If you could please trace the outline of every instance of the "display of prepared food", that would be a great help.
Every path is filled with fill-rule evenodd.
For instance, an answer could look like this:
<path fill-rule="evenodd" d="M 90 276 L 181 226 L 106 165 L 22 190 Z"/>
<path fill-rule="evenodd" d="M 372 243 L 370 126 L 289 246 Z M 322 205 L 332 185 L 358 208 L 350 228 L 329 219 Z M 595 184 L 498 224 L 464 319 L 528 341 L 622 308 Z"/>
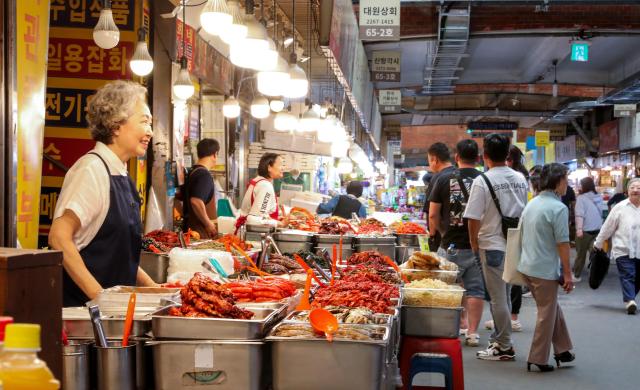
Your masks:
<path fill-rule="evenodd" d="M 312 252 L 308 251 L 301 251 L 303 250 L 293 253 L 285 253 L 286 256 L 293 258 L 296 254 L 308 263 L 307 258 L 309 258 L 317 264 L 324 269 L 331 269 L 331 264 L 324 256 L 320 256 Z M 312 264 L 307 264 L 310 266 Z"/>
<path fill-rule="evenodd" d="M 338 217 L 332 217 L 325 219 L 321 222 L 318 234 L 339 235 L 352 234 L 356 232 L 353 226 L 346 220 L 342 218 Z"/>
<path fill-rule="evenodd" d="M 403 289 L 403 296 L 402 305 L 434 307 L 444 307 L 453 308 L 461 306 L 463 296 L 465 289 L 455 285 L 450 285 L 440 280 L 430 279 L 424 279 L 407 283 Z"/>
<path fill-rule="evenodd" d="M 305 272 L 301 265 L 297 263 L 294 259 L 285 255 L 271 254 L 266 262 L 262 266 L 262 270 L 273 275 L 294 274 L 300 274 Z"/>
<path fill-rule="evenodd" d="M 459 266 L 434 252 L 414 252 L 407 261 L 399 267 L 407 269 L 430 270 L 436 270 L 457 271 Z"/>
<path fill-rule="evenodd" d="M 409 282 L 426 279 L 434 279 L 442 281 L 448 284 L 452 284 L 456 283 L 457 279 L 458 271 L 434 270 L 407 269 L 406 269 L 402 268 L 401 273 Z"/>
<path fill-rule="evenodd" d="M 397 234 L 427 234 L 427 230 L 422 226 L 416 223 L 410 222 L 396 222 L 389 227 Z"/>
<path fill-rule="evenodd" d="M 347 265 L 355 265 L 360 264 L 376 266 L 384 267 L 387 268 L 392 261 L 389 257 L 384 255 L 377 251 L 365 251 L 363 252 L 355 253 L 347 259 Z"/>
<path fill-rule="evenodd" d="M 226 251 L 232 253 L 233 256 L 243 256 L 238 250 L 223 243 L 218 241 L 209 240 L 207 241 L 200 242 L 191 246 L 190 249 L 201 250 L 213 250 Z"/>
<path fill-rule="evenodd" d="M 380 341 L 384 339 L 386 327 L 361 327 L 350 325 L 341 325 L 333 336 L 334 340 L 369 341 Z M 325 336 L 314 331 L 311 325 L 296 323 L 283 323 L 272 331 L 270 337 L 277 337 L 303 339 L 324 339 Z"/>
<path fill-rule="evenodd" d="M 240 281 L 233 281 L 220 286 L 231 291 L 238 302 L 271 302 L 278 301 L 293 296 L 296 292 L 296 286 L 293 282 L 277 277 L 271 277 L 267 278 L 259 278 L 254 280 Z"/>
<path fill-rule="evenodd" d="M 172 231 L 160 230 L 154 230 L 144 235 L 143 241 L 143 245 L 145 245 L 145 241 L 144 238 L 149 238 L 153 240 L 157 243 L 161 244 L 161 247 L 157 247 L 163 252 L 168 252 L 171 248 L 180 246 L 180 242 L 178 236 L 178 234 Z M 148 245 L 150 241 L 146 241 L 147 245 Z M 163 250 L 167 248 L 169 250 Z"/>
<path fill-rule="evenodd" d="M 293 229 L 311 232 L 318 232 L 320 227 L 314 215 L 307 210 L 299 207 L 293 207 L 289 213 L 289 227 Z"/>
<path fill-rule="evenodd" d="M 174 307 L 169 310 L 169 316 L 186 317 L 232 318 L 237 319 L 250 319 L 254 316 L 253 312 L 239 307 L 235 305 L 236 301 L 233 292 L 229 289 L 222 286 L 210 278 L 200 273 L 196 273 L 186 286 L 181 289 L 180 293 L 182 300 L 182 306 L 178 308 Z"/>
<path fill-rule="evenodd" d="M 218 242 L 224 244 L 227 249 L 227 251 L 231 251 L 232 248 L 235 248 L 239 250 L 246 251 L 252 249 L 252 245 L 249 243 L 242 240 L 238 237 L 232 234 L 228 234 L 216 240 Z"/>
<path fill-rule="evenodd" d="M 394 269 L 387 267 L 379 267 L 364 265 L 358 265 L 354 266 L 349 266 L 342 270 L 344 275 L 342 279 L 351 275 L 363 275 L 368 280 L 375 282 L 381 282 L 391 284 L 400 284 L 401 280 L 397 273 Z"/>
<path fill-rule="evenodd" d="M 318 289 L 314 296 L 312 307 L 340 306 L 351 307 L 366 307 L 377 313 L 388 313 L 391 307 L 396 305 L 392 302 L 392 298 L 399 298 L 399 287 L 385 283 L 379 283 L 368 281 L 352 281 L 340 279 L 336 281 L 333 286 L 322 287 Z"/>
<path fill-rule="evenodd" d="M 385 325 L 389 323 L 391 316 L 386 314 L 376 314 L 371 310 L 363 307 L 355 308 L 351 308 L 328 306 L 324 308 L 333 314 L 337 319 L 339 323 L 351 324 L 374 325 Z M 299 311 L 291 314 L 287 319 L 287 321 L 300 322 L 309 322 L 309 311 Z"/>
<path fill-rule="evenodd" d="M 137 305 L 141 306 L 152 307 L 160 306 L 163 300 L 168 300 L 175 301 L 179 295 L 180 288 L 154 287 L 118 286 L 114 286 L 103 290 L 99 293 L 95 300 L 98 305 L 102 308 L 113 307 L 126 307 L 130 298 L 131 293 L 135 292 Z"/>
<path fill-rule="evenodd" d="M 358 235 L 383 235 L 386 231 L 386 225 L 380 221 L 374 218 L 367 218 L 361 222 L 358 228 Z"/>

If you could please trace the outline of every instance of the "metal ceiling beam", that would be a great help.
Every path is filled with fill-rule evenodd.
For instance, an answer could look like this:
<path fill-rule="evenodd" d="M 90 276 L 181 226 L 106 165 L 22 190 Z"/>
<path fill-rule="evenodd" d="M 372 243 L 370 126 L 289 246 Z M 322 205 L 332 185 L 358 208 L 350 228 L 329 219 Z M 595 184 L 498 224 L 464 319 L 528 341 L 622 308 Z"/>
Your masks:
<path fill-rule="evenodd" d="M 435 116 L 475 116 L 498 117 L 532 117 L 545 118 L 554 116 L 554 111 L 535 111 L 531 112 L 525 111 L 508 111 L 500 110 L 497 116 L 495 110 L 417 110 L 406 108 L 402 108 L 403 112 L 416 115 Z"/>

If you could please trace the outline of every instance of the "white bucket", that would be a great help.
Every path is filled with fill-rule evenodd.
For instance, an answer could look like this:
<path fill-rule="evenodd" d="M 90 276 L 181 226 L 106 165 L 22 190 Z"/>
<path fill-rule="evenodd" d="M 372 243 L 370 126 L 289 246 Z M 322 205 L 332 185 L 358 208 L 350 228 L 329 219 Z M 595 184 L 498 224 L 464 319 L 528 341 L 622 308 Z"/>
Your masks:
<path fill-rule="evenodd" d="M 221 234 L 233 234 L 235 231 L 236 218 L 233 217 L 221 216 L 217 219 L 218 228 L 218 232 Z"/>

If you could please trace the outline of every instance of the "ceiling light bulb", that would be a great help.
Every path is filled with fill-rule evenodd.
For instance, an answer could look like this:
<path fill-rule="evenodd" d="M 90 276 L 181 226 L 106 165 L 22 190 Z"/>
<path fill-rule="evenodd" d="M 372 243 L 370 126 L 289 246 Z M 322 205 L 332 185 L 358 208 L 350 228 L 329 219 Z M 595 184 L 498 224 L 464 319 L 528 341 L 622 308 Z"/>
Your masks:
<path fill-rule="evenodd" d="M 348 158 L 344 157 L 340 159 L 337 167 L 338 173 L 343 174 L 348 174 L 352 172 L 353 170 L 353 165 L 352 161 Z"/>
<path fill-rule="evenodd" d="M 552 95 L 553 97 L 557 97 L 558 95 L 558 85 L 557 81 L 554 80 L 554 82 L 552 86 Z"/>
<path fill-rule="evenodd" d="M 208 0 L 200 16 L 200 21 L 201 25 L 207 33 L 216 36 L 220 35 L 232 25 L 233 21 L 233 17 L 229 8 L 225 0 Z"/>
<path fill-rule="evenodd" d="M 181 59 L 181 66 L 177 77 L 173 85 L 173 92 L 176 97 L 182 100 L 187 100 L 192 97 L 195 91 L 195 87 L 191 81 L 189 73 L 187 67 L 187 59 L 183 56 Z"/>
<path fill-rule="evenodd" d="M 287 37 L 284 41 L 284 47 L 287 48 L 293 43 L 294 39 L 293 37 Z"/>
<path fill-rule="evenodd" d="M 254 53 L 253 59 L 250 63 L 250 68 L 259 71 L 270 71 L 276 68 L 279 58 L 279 54 L 276 46 L 274 42 L 271 38 L 267 38 L 268 45 L 267 49 L 263 50 L 261 53 L 257 54 Z M 259 60 L 255 60 L 255 58 L 259 58 Z"/>
<path fill-rule="evenodd" d="M 146 76 L 152 72 L 153 68 L 153 60 L 149 53 L 147 44 L 145 40 L 145 29 L 141 28 L 139 31 L 139 36 L 137 44 L 135 49 L 134 54 L 129 64 L 131 69 L 133 73 L 139 76 Z"/>
<path fill-rule="evenodd" d="M 235 96 L 231 95 L 226 100 L 223 105 L 223 115 L 228 118 L 236 118 L 240 115 L 241 109 L 241 108 L 238 102 L 234 97 Z"/>
<path fill-rule="evenodd" d="M 305 132 L 314 132 L 318 131 L 321 123 L 320 118 L 317 112 L 313 108 L 309 108 L 302 116 L 300 119 L 300 129 Z"/>
<path fill-rule="evenodd" d="M 348 150 L 350 145 L 349 141 L 345 140 L 340 140 L 338 141 L 334 141 L 331 146 L 331 154 L 333 157 L 342 158 L 347 156 Z"/>
<path fill-rule="evenodd" d="M 257 77 L 257 87 L 259 92 L 264 95 L 271 96 L 284 96 L 289 83 L 290 77 L 288 66 L 286 61 L 281 57 L 279 57 L 275 68 L 270 71 L 259 71 Z"/>
<path fill-rule="evenodd" d="M 289 131 L 295 129 L 297 120 L 289 111 L 283 111 L 278 113 L 275 117 L 274 122 L 274 128 L 279 131 Z"/>
<path fill-rule="evenodd" d="M 96 44 L 101 48 L 106 49 L 110 49 L 116 46 L 119 41 L 120 33 L 114 21 L 112 11 L 110 7 L 110 1 L 105 3 L 105 7 L 100 12 L 99 19 L 93 31 L 93 38 Z"/>
<path fill-rule="evenodd" d="M 281 98 L 275 98 L 270 101 L 270 107 L 272 111 L 277 113 L 283 110 L 284 108 L 285 103 L 284 102 Z"/>
<path fill-rule="evenodd" d="M 299 98 L 306 96 L 308 91 L 309 83 L 307 79 L 306 74 L 302 68 L 296 64 L 292 63 L 289 68 L 289 81 L 286 88 L 285 87 L 284 96 L 292 99 Z"/>
<path fill-rule="evenodd" d="M 242 16 L 240 8 L 238 1 L 232 0 L 226 2 L 232 16 L 232 23 L 224 30 L 220 32 L 220 37 L 223 41 L 229 45 L 232 45 L 236 43 L 241 41 L 246 38 L 248 29 L 244 22 L 243 14 Z"/>
<path fill-rule="evenodd" d="M 270 111 L 270 107 L 269 102 L 264 96 L 255 97 L 250 106 L 251 115 L 255 118 L 259 119 L 263 119 L 269 116 Z"/>

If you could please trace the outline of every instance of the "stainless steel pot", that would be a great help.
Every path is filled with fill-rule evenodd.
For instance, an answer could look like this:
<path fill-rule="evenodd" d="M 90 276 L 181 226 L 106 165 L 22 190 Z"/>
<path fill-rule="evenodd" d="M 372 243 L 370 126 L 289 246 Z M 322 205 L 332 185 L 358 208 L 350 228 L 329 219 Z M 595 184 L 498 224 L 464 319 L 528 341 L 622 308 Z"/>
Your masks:
<path fill-rule="evenodd" d="M 93 342 L 82 340 L 70 340 L 68 345 L 63 347 L 63 368 L 62 385 L 65 390 L 90 390 L 90 348 Z"/>

